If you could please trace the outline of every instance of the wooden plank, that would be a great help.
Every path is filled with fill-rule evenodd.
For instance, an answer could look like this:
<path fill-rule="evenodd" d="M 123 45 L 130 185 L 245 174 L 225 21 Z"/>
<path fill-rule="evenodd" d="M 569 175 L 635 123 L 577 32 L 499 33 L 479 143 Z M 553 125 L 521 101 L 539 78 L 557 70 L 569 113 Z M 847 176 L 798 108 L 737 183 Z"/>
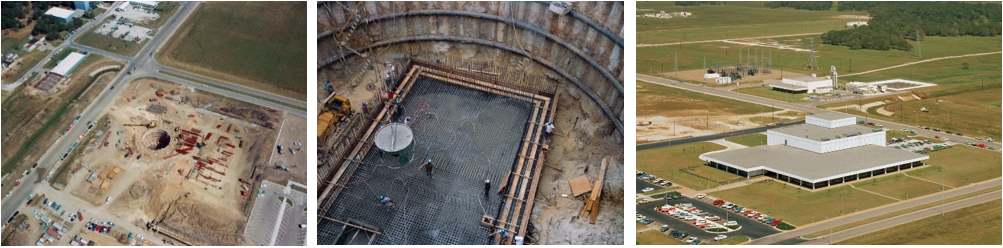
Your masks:
<path fill-rule="evenodd" d="M 502 209 L 503 211 L 502 215 L 501 220 L 507 220 L 510 211 L 512 206 L 512 198 L 509 198 L 506 203 Z M 520 160 L 516 167 L 515 174 L 521 173 L 522 168 L 525 160 Z M 529 144 L 524 142 L 522 146 L 520 154 L 525 155 L 527 148 L 528 150 Z M 511 185 L 508 196 L 515 195 L 516 185 Z M 536 108 L 534 108 L 533 114 L 531 115 L 531 119 L 535 119 L 539 112 Z M 526 132 L 526 138 L 523 139 L 529 139 L 533 132 Z M 535 102 L 533 107 L 540 107 L 539 106 L 540 102 Z"/>
<path fill-rule="evenodd" d="M 541 164 L 545 162 L 545 159 L 546 153 L 541 154 L 541 159 L 536 160 L 537 163 L 534 176 L 533 183 L 529 191 L 526 207 L 527 214 L 524 214 L 517 236 L 525 236 L 527 228 L 535 202 L 535 197 L 539 184 L 539 179 L 540 179 L 543 166 Z M 556 94 L 551 103 L 550 101 L 550 110 L 547 116 L 550 119 L 555 119 L 557 105 L 559 98 Z"/>
<path fill-rule="evenodd" d="M 599 211 L 600 200 L 599 202 L 598 200 L 593 203 L 593 206 L 591 210 L 591 216 L 589 220 L 591 225 L 596 223 L 597 215 Z"/>
<path fill-rule="evenodd" d="M 591 191 L 590 183 L 591 184 L 589 178 L 585 175 L 583 175 L 569 180 L 569 184 L 572 192 L 572 197 L 576 197 L 580 195 Z"/>

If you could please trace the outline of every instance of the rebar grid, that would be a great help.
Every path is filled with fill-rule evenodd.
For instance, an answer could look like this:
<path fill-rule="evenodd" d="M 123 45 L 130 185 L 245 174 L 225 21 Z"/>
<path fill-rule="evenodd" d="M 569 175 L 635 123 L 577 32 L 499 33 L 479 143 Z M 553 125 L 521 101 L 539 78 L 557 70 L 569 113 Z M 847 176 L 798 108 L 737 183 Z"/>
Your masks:
<path fill-rule="evenodd" d="M 382 233 L 372 244 L 485 244 L 489 242 L 487 235 L 493 230 L 479 226 L 480 216 L 497 214 L 505 199 L 496 195 L 498 184 L 514 166 L 525 134 L 530 126 L 527 119 L 532 111 L 532 103 L 468 88 L 422 76 L 417 81 L 404 101 L 404 117 L 409 116 L 413 119 L 410 125 L 416 135 L 411 160 L 405 167 L 399 167 L 398 158 L 373 150 L 367 154 L 327 213 L 327 217 L 375 227 Z M 318 244 L 335 244 L 344 226 L 334 222 L 321 220 L 318 229 Z M 435 166 L 434 178 L 427 177 L 424 170 L 417 168 L 428 159 L 433 159 Z M 378 200 L 378 195 L 385 195 L 397 202 L 394 208 L 383 207 Z M 492 187 L 489 200 L 484 199 L 483 179 L 491 179 Z M 521 216 L 513 207 L 511 215 Z M 511 184 L 509 188 L 521 185 Z"/>

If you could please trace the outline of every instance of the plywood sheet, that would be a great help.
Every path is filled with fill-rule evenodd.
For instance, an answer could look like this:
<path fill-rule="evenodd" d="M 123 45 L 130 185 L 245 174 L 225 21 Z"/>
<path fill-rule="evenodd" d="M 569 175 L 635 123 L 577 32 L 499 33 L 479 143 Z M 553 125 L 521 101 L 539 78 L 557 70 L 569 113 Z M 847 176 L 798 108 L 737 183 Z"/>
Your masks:
<path fill-rule="evenodd" d="M 569 180 L 570 188 L 571 186 L 572 196 L 576 197 L 583 194 L 591 191 L 592 186 L 589 179 L 586 175 L 583 175 Z"/>

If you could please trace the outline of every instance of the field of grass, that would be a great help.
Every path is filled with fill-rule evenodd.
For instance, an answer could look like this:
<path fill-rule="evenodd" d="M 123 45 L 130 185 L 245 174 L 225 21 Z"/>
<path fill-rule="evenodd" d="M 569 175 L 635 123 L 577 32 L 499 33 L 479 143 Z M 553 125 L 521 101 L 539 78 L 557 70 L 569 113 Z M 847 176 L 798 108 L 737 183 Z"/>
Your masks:
<path fill-rule="evenodd" d="M 683 242 L 668 235 L 662 233 L 657 229 L 646 231 L 636 234 L 636 244 L 639 245 L 688 245 Z M 640 230 L 649 227 L 636 222 L 636 230 Z"/>
<path fill-rule="evenodd" d="M 865 179 L 852 184 L 858 188 L 902 200 L 910 199 L 929 194 L 941 192 L 941 185 L 906 176 L 901 173 L 881 177 Z"/>
<path fill-rule="evenodd" d="M 72 48 L 65 48 L 58 54 L 56 54 L 54 58 L 49 60 L 43 67 L 45 69 L 51 69 L 55 67 L 58 63 L 59 62 L 64 59 L 71 53 L 77 51 L 76 49 Z"/>
<path fill-rule="evenodd" d="M 180 3 L 164 1 L 159 3 L 156 9 L 160 9 L 157 11 L 160 16 L 159 18 L 149 23 L 143 23 L 150 28 L 154 30 L 159 30 L 159 28 L 179 10 Z"/>
<path fill-rule="evenodd" d="M 18 38 L 7 36 L 2 36 L 4 37 L 0 38 L 0 43 L 2 43 L 2 48 L 3 54 L 7 54 L 13 50 L 13 48 L 22 46 L 28 41 L 27 37 Z"/>
<path fill-rule="evenodd" d="M 725 140 L 750 147 L 764 145 L 767 140 L 767 136 L 763 134 L 759 133 L 751 134 L 731 137 L 726 138 Z"/>
<path fill-rule="evenodd" d="M 768 86 L 764 87 L 750 87 L 740 88 L 732 90 L 732 91 L 740 93 L 763 97 L 780 101 L 789 102 L 809 102 L 802 99 L 810 94 L 796 94 L 786 93 L 774 90 Z"/>
<path fill-rule="evenodd" d="M 738 53 L 741 48 L 744 61 L 748 49 L 761 50 L 766 56 L 773 55 L 771 63 L 773 68 L 802 73 L 828 74 L 830 65 L 835 65 L 840 75 L 888 67 L 921 60 L 914 56 L 914 51 L 891 50 L 887 51 L 867 50 L 853 50 L 843 46 L 821 45 L 819 35 L 776 38 L 776 41 L 804 49 L 809 49 L 809 37 L 815 37 L 815 51 L 820 69 L 810 70 L 806 68 L 808 52 L 777 49 L 758 46 L 750 46 L 720 42 L 713 42 L 654 47 L 637 47 L 637 72 L 658 71 L 663 61 L 668 69 L 674 60 L 671 58 L 678 52 L 679 70 L 687 70 L 702 69 L 705 56 L 708 67 L 715 64 L 734 64 L 738 62 Z M 927 37 L 922 44 L 923 58 L 929 58 L 1000 51 L 1002 48 L 998 37 Z M 961 47 L 956 44 L 966 44 Z"/>
<path fill-rule="evenodd" d="M 637 81 L 637 116 L 651 116 L 655 115 L 670 116 L 701 116 L 707 114 L 715 115 L 728 114 L 753 114 L 779 110 L 745 102 L 665 86 L 641 81 Z"/>
<path fill-rule="evenodd" d="M 840 245 L 984 245 L 1001 245 L 1002 224 L 1000 208 L 1002 201 L 998 199 L 949 212 L 942 216 L 934 216 L 849 239 L 836 243 Z"/>
<path fill-rule="evenodd" d="M 94 32 L 92 32 L 101 26 L 96 24 L 93 29 L 78 37 L 75 42 L 79 44 L 121 55 L 129 57 L 135 56 L 142 46 L 146 44 L 150 40 L 145 40 L 140 43 L 137 43 L 99 34 Z"/>
<path fill-rule="evenodd" d="M 709 167 L 703 165 L 705 162 L 699 159 L 699 155 L 708 152 L 726 149 L 725 147 L 717 144 L 706 142 L 699 142 L 667 147 L 645 150 L 637 152 L 637 170 L 643 171 L 669 181 L 676 185 L 680 185 L 694 189 L 706 189 L 710 183 L 710 189 L 719 186 L 719 184 L 693 175 L 679 170 L 689 168 L 704 168 L 709 170 L 698 170 L 692 173 L 700 173 L 701 176 L 713 178 L 717 177 L 722 178 L 733 178 L 739 176 Z"/>
<path fill-rule="evenodd" d="M 894 212 L 875 217 L 857 221 L 852 223 L 838 226 L 831 230 L 833 232 L 837 232 L 858 226 L 904 214 L 924 209 L 941 205 L 941 202 L 938 201 L 906 209 L 899 210 Z M 999 190 L 1002 187 L 998 186 L 969 193 L 945 199 L 945 202 L 951 202 L 979 195 Z M 812 238 L 821 237 L 829 234 L 830 230 L 825 230 L 802 236 L 805 238 L 811 239 Z"/>
<path fill-rule="evenodd" d="M 877 107 L 869 109 L 867 116 L 873 122 L 877 119 L 911 125 L 927 126 L 947 131 L 961 132 L 968 136 L 994 137 L 997 141 L 1002 138 L 1000 128 L 1003 122 L 1000 118 L 989 118 L 1001 115 L 1000 102 L 1000 88 L 971 91 L 960 94 L 902 102 L 896 99 L 887 98 L 893 103 L 884 105 L 885 110 L 897 113 L 891 116 L 884 116 L 876 112 Z M 818 106 L 821 108 L 842 106 L 843 102 Z M 839 110 L 847 113 L 864 115 L 865 114 L 854 110 Z M 925 113 L 918 111 L 924 107 L 931 112 Z M 882 100 L 878 98 L 870 101 Z"/>
<path fill-rule="evenodd" d="M 948 186 L 958 187 L 999 177 L 1001 176 L 1001 153 L 984 149 L 961 145 L 956 145 L 946 149 L 929 152 L 930 159 L 926 161 L 929 167 L 906 172 L 909 175 L 936 182 L 941 182 L 942 172 L 944 184 Z"/>
<path fill-rule="evenodd" d="M 686 11 L 694 13 L 692 17 L 666 19 L 654 18 L 636 18 L 639 43 L 644 44 L 678 42 L 685 36 L 687 41 L 706 40 L 791 34 L 822 32 L 835 29 L 843 29 L 846 22 L 852 20 L 838 17 L 842 15 L 862 15 L 866 13 L 860 12 L 816 11 L 798 10 L 788 8 L 770 9 L 763 6 L 763 2 L 727 2 L 722 5 L 680 6 L 675 6 L 673 2 L 638 2 L 638 14 L 649 13 Z"/>
<path fill-rule="evenodd" d="M 297 99 L 305 99 L 308 84 L 306 75 L 309 67 L 307 63 L 307 7 L 305 2 L 205 2 L 189 17 L 157 57 L 160 62 L 166 65 L 210 77 L 226 80 Z"/>
<path fill-rule="evenodd" d="M 710 193 L 716 197 L 781 219 L 785 222 L 798 226 L 824 220 L 828 217 L 835 217 L 840 215 L 840 197 L 843 192 L 843 205 L 847 214 L 895 202 L 887 198 L 851 188 L 847 186 L 841 186 L 810 192 L 799 187 L 786 184 L 771 179 L 753 183 L 747 186 Z"/>
<path fill-rule="evenodd" d="M 986 87 L 1000 87 L 1002 77 L 999 70 L 1002 66 L 1003 55 L 999 54 L 987 55 L 959 58 L 939 60 L 854 76 L 845 76 L 840 78 L 845 80 L 869 82 L 899 78 L 932 83 L 939 85 L 934 87 L 919 88 L 912 91 L 921 97 L 947 95 L 953 93 L 958 93 L 982 88 L 984 79 Z M 970 69 L 962 69 L 962 63 L 968 63 Z M 924 43 L 924 54 L 927 48 Z"/>

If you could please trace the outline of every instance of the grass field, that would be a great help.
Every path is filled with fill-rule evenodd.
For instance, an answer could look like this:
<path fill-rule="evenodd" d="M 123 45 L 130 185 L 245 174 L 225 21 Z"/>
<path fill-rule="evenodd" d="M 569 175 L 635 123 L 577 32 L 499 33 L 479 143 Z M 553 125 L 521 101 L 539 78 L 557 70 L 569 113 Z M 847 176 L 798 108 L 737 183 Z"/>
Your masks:
<path fill-rule="evenodd" d="M 815 38 L 815 51 L 820 69 L 808 70 L 805 64 L 808 58 L 808 52 L 777 49 L 758 46 L 750 46 L 720 42 L 713 42 L 655 47 L 637 47 L 637 72 L 660 71 L 663 61 L 666 68 L 671 68 L 674 57 L 678 54 L 679 70 L 687 70 L 702 69 L 705 57 L 708 66 L 716 64 L 734 64 L 738 62 L 738 51 L 742 50 L 743 61 L 749 48 L 774 57 L 770 63 L 773 68 L 802 73 L 827 74 L 829 66 L 835 65 L 840 75 L 888 67 L 921 60 L 914 56 L 914 51 L 891 50 L 887 51 L 867 50 L 852 50 L 847 47 L 820 44 L 820 35 L 775 38 L 771 40 L 808 50 L 810 36 Z M 923 58 L 929 58 L 1000 51 L 1002 48 L 998 37 L 927 37 L 922 44 Z M 966 44 L 961 47 L 956 44 Z"/>
<path fill-rule="evenodd" d="M 840 197 L 843 192 L 843 204 L 846 214 L 895 202 L 893 200 L 845 186 L 839 186 L 814 192 L 810 192 L 799 187 L 778 182 L 771 179 L 753 183 L 747 186 L 710 193 L 715 197 L 779 218 L 794 225 L 799 226 L 826 219 L 826 217 L 835 217 L 840 215 Z"/>
<path fill-rule="evenodd" d="M 920 168 L 906 173 L 912 176 L 936 182 L 941 182 L 943 177 L 944 184 L 948 186 L 958 187 L 999 177 L 1001 176 L 1001 153 L 963 145 L 956 145 L 946 149 L 925 153 L 931 157 L 926 162 L 930 166 L 927 168 Z"/>
<path fill-rule="evenodd" d="M 305 2 L 203 2 L 198 8 L 184 23 L 158 56 L 158 60 L 166 65 L 211 77 L 243 84 L 296 99 L 305 99 L 308 84 L 306 75 L 308 70 L 307 61 L 307 10 Z"/>
<path fill-rule="evenodd" d="M 852 184 L 858 188 L 902 200 L 906 200 L 925 195 L 940 192 L 942 187 L 941 185 L 906 176 L 901 173 L 881 177 L 865 179 Z"/>
<path fill-rule="evenodd" d="M 731 137 L 726 138 L 725 140 L 743 145 L 750 147 L 764 145 L 767 140 L 767 136 L 763 134 L 759 133 L 751 134 Z"/>
<path fill-rule="evenodd" d="M 154 30 L 159 30 L 159 28 L 179 10 L 180 3 L 164 1 L 159 3 L 156 9 L 162 9 L 157 13 L 161 16 L 159 18 L 149 23 L 145 23 L 143 24 Z"/>
<path fill-rule="evenodd" d="M 699 169 L 693 172 L 705 177 L 716 178 L 735 178 L 739 176 L 727 172 L 704 166 L 704 161 L 699 160 L 699 155 L 707 152 L 721 150 L 725 149 L 725 147 L 717 144 L 705 142 L 687 144 L 640 151 L 637 152 L 637 170 L 643 171 L 669 181 L 675 184 L 694 189 L 703 189 L 707 188 L 709 183 L 711 189 L 720 185 L 716 183 L 679 170 L 692 167 Z"/>
<path fill-rule="evenodd" d="M 145 40 L 140 43 L 137 43 L 103 35 L 93 32 L 95 30 L 101 26 L 96 24 L 93 29 L 88 31 L 84 34 L 77 38 L 75 42 L 79 44 L 89 46 L 94 48 L 129 57 L 135 56 L 142 46 L 146 44 L 149 40 Z"/>
<path fill-rule="evenodd" d="M 999 199 L 948 212 L 943 216 L 934 216 L 849 239 L 838 243 L 840 245 L 1000 245 L 1002 228 L 1000 207 L 1002 202 Z"/>
<path fill-rule="evenodd" d="M 899 210 L 894 212 L 875 217 L 870 218 L 843 225 L 838 226 L 832 229 L 831 232 L 837 232 L 858 226 L 885 219 L 920 210 L 941 205 L 941 202 L 938 201 L 906 209 Z M 974 192 L 945 199 L 945 202 L 951 202 L 999 190 L 1002 187 L 998 186 Z M 829 235 L 830 230 L 826 230 L 802 236 L 809 239 Z"/>
<path fill-rule="evenodd" d="M 54 58 L 49 60 L 43 67 L 45 69 L 51 69 L 55 67 L 58 63 L 59 62 L 66 58 L 70 53 L 77 51 L 76 49 L 72 48 L 65 48 L 58 54 L 56 54 Z"/>
<path fill-rule="evenodd" d="M 707 114 L 715 115 L 728 114 L 752 114 L 768 112 L 772 109 L 758 105 L 731 99 L 714 96 L 665 86 L 641 81 L 637 81 L 637 116 L 644 116 L 660 115 L 665 116 L 701 116 Z"/>
<path fill-rule="evenodd" d="M 4 77 L 5 82 L 9 80 L 12 82 L 16 81 L 24 75 L 33 67 L 41 61 L 52 52 L 49 50 L 44 51 L 37 49 L 33 51 L 26 54 L 21 55 L 20 60 L 20 66 L 10 74 L 10 77 Z"/>
<path fill-rule="evenodd" d="M 692 17 L 666 19 L 654 18 L 637 18 L 638 42 L 644 44 L 678 42 L 685 37 L 687 41 L 707 40 L 789 34 L 822 32 L 835 29 L 843 29 L 846 22 L 853 20 L 845 18 L 841 15 L 863 15 L 867 13 L 859 12 L 817 11 L 797 10 L 788 8 L 770 9 L 763 6 L 764 2 L 727 2 L 723 5 L 675 6 L 673 2 L 637 2 L 638 14 L 649 13 L 686 11 L 694 13 Z"/>
<path fill-rule="evenodd" d="M 854 76 L 845 76 L 840 78 L 845 80 L 869 82 L 899 78 L 932 83 L 939 85 L 934 87 L 919 88 L 911 91 L 922 97 L 945 95 L 979 89 L 983 87 L 983 79 L 987 87 L 1000 87 L 1002 77 L 998 68 L 1003 67 L 1003 55 L 997 54 L 987 55 L 939 60 Z M 962 69 L 962 63 L 968 63 L 970 69 Z M 926 45 L 923 46 L 924 52 L 926 52 Z"/>
<path fill-rule="evenodd" d="M 683 242 L 668 235 L 662 233 L 657 229 L 653 229 L 655 230 L 650 230 L 639 233 L 636 234 L 636 244 L 639 245 L 688 245 Z M 637 230 L 640 230 L 649 227 L 635 222 Z M 653 222 L 652 226 L 655 226 L 657 222 Z"/>
<path fill-rule="evenodd" d="M 750 87 L 740 88 L 732 90 L 732 91 L 740 93 L 758 96 L 776 100 L 780 101 L 797 103 L 798 102 L 809 102 L 802 99 L 810 94 L 796 94 L 786 93 L 774 90 L 768 86 L 764 87 Z"/>

